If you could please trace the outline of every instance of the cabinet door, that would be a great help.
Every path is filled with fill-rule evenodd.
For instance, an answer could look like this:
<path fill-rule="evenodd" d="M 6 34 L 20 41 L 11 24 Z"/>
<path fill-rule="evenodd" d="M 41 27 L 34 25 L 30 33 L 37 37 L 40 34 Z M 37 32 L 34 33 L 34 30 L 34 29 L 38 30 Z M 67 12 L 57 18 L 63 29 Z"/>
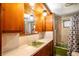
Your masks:
<path fill-rule="evenodd" d="M 36 31 L 40 32 L 43 31 L 53 31 L 54 21 L 54 15 L 51 14 L 45 17 L 41 16 L 39 16 L 39 17 L 36 21 Z"/>
<path fill-rule="evenodd" d="M 35 54 L 32 56 L 53 56 L 53 41 L 50 42 L 45 46 L 42 48 Z"/>
<path fill-rule="evenodd" d="M 37 17 L 36 16 L 35 25 L 35 30 L 39 32 L 42 32 L 43 30 L 43 23 L 41 17 L 41 16 Z"/>
<path fill-rule="evenodd" d="M 1 11 L 3 15 L 2 16 L 2 25 L 3 31 L 7 32 L 8 31 L 23 31 L 24 25 L 24 4 L 20 3 L 2 3 L 2 10 Z"/>
<path fill-rule="evenodd" d="M 54 16 L 55 15 L 51 14 L 47 16 L 46 19 L 46 31 L 52 31 L 53 30 L 54 22 Z"/>

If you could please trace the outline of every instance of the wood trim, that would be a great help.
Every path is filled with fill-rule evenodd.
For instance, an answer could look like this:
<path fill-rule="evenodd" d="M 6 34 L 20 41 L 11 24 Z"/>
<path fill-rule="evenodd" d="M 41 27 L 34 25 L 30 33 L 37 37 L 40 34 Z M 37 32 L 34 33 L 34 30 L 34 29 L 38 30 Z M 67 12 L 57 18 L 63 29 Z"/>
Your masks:
<path fill-rule="evenodd" d="M 1 32 L 6 33 L 20 33 L 22 31 L 18 30 L 10 30 L 4 31 L 4 30 Z"/>
<path fill-rule="evenodd" d="M 26 36 L 33 35 L 40 34 L 38 33 L 26 34 L 22 33 L 24 34 L 20 34 L 20 36 Z"/>
<path fill-rule="evenodd" d="M 45 7 L 50 13 L 51 14 L 52 14 L 51 10 L 50 10 L 46 4 L 47 3 L 43 3 Z"/>
<path fill-rule="evenodd" d="M 1 2 L 0 4 L 0 57 L 2 54 L 2 34 L 1 23 Z"/>

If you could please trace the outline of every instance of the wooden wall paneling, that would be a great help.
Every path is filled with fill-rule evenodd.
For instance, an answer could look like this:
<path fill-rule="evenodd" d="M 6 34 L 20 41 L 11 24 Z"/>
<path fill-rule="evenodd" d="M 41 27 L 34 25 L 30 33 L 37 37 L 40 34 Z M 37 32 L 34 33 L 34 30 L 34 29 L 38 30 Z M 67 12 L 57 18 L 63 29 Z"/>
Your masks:
<path fill-rule="evenodd" d="M 2 54 L 2 33 L 1 22 L 1 2 L 0 4 L 0 57 Z"/>
<path fill-rule="evenodd" d="M 36 31 L 40 32 L 43 31 L 53 31 L 54 22 L 53 24 L 54 17 L 54 14 L 50 12 L 50 11 L 47 7 L 46 5 L 42 4 L 41 5 L 37 4 L 35 7 L 35 14 L 36 18 L 35 16 L 36 20 Z M 47 16 L 43 16 L 43 8 L 45 7 L 47 12 Z"/>
<path fill-rule="evenodd" d="M 54 27 L 53 19 L 54 21 L 53 14 L 49 14 L 46 18 L 46 31 L 53 31 L 53 25 Z"/>
<path fill-rule="evenodd" d="M 39 32 L 42 32 L 43 28 L 42 29 L 43 22 L 42 24 L 43 19 L 42 14 L 43 10 L 43 6 L 39 3 L 35 4 L 34 14 L 35 16 L 35 26 L 36 26 L 35 30 Z"/>
<path fill-rule="evenodd" d="M 40 15 L 39 17 L 35 17 L 37 18 L 35 22 L 35 26 L 36 26 L 35 30 L 39 32 L 42 32 L 43 30 L 43 18 L 42 20 Z"/>
<path fill-rule="evenodd" d="M 46 9 L 48 15 L 46 17 L 46 31 L 53 31 L 54 27 L 54 13 L 52 13 L 48 6 L 44 3 L 43 4 L 43 5 Z"/>
<path fill-rule="evenodd" d="M 20 3 L 2 3 L 2 7 L 3 11 L 2 9 L 3 14 L 2 18 L 3 20 L 3 24 L 2 22 L 3 27 L 3 31 L 5 32 L 9 31 L 7 32 L 11 31 L 9 32 L 13 31 L 14 32 L 19 31 L 23 31 L 24 29 L 23 30 L 24 26 L 24 4 Z"/>
<path fill-rule="evenodd" d="M 28 14 L 32 13 L 32 9 L 29 3 L 24 3 L 24 13 Z"/>

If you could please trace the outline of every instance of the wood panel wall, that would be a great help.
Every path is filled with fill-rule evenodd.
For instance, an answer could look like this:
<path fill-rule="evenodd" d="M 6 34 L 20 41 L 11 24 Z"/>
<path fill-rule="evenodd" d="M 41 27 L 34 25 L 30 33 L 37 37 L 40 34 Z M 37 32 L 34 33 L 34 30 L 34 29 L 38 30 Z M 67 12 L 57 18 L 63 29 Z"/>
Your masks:
<path fill-rule="evenodd" d="M 54 17 L 54 14 L 50 14 L 50 13 L 46 8 L 47 13 L 47 16 L 43 16 L 44 5 L 42 4 L 36 4 L 34 12 L 35 16 L 35 26 L 36 26 L 35 30 L 39 32 L 46 31 L 53 31 L 54 22 L 53 24 Z"/>
<path fill-rule="evenodd" d="M 46 16 L 46 31 L 53 31 L 54 27 L 53 28 L 54 24 L 54 14 L 48 14 L 50 15 Z"/>
<path fill-rule="evenodd" d="M 2 28 L 3 32 L 17 32 L 24 31 L 24 4 L 22 3 L 2 3 L 2 10 L 1 11 L 3 15 L 2 16 Z"/>
<path fill-rule="evenodd" d="M 46 31 L 52 31 L 53 29 L 53 24 L 54 26 L 53 22 L 54 16 L 53 18 L 54 14 L 51 14 L 50 10 L 49 10 L 45 4 L 41 3 L 36 3 L 34 7 L 34 10 L 32 10 L 32 9 L 29 3 L 25 3 L 24 5 L 25 13 L 27 14 L 31 14 L 32 12 L 33 11 L 34 15 L 35 19 L 34 17 L 35 21 L 35 28 L 36 26 L 35 30 L 39 32 Z M 43 12 L 44 8 L 46 8 L 47 14 L 46 18 L 44 15 L 43 17 Z"/>
<path fill-rule="evenodd" d="M 44 19 L 43 15 L 42 17 L 43 8 L 42 4 L 39 3 L 35 5 L 34 13 L 35 17 L 35 28 L 36 26 L 35 30 L 39 32 L 42 32 L 43 30 L 43 26 L 44 22 L 43 24 Z"/>
<path fill-rule="evenodd" d="M 1 57 L 2 45 L 2 35 L 1 24 L 1 2 L 0 5 L 0 55 Z"/>

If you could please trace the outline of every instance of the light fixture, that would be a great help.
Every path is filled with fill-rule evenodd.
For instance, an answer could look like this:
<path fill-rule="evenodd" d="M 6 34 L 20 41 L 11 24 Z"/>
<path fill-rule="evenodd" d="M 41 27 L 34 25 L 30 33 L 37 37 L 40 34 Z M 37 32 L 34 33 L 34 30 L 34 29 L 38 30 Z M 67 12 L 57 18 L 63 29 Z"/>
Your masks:
<path fill-rule="evenodd" d="M 44 23 L 45 21 L 45 27 L 44 25 L 45 28 L 42 27 L 42 30 L 45 31 L 46 31 L 46 17 L 44 16 L 47 16 L 47 11 L 45 9 L 43 12 L 43 16 L 45 17 L 44 21 L 45 19 Z M 42 26 L 43 26 L 43 25 L 42 24 Z"/>
<path fill-rule="evenodd" d="M 47 15 L 47 11 L 45 9 L 43 12 L 43 16 L 46 16 Z"/>
<path fill-rule="evenodd" d="M 26 14 L 24 14 L 24 18 L 27 18 L 25 17 L 29 18 L 30 15 Z"/>
<path fill-rule="evenodd" d="M 33 20 L 34 18 L 34 16 L 32 15 L 30 15 L 30 19 Z"/>
<path fill-rule="evenodd" d="M 33 26 L 34 28 L 35 30 L 35 25 Z"/>

